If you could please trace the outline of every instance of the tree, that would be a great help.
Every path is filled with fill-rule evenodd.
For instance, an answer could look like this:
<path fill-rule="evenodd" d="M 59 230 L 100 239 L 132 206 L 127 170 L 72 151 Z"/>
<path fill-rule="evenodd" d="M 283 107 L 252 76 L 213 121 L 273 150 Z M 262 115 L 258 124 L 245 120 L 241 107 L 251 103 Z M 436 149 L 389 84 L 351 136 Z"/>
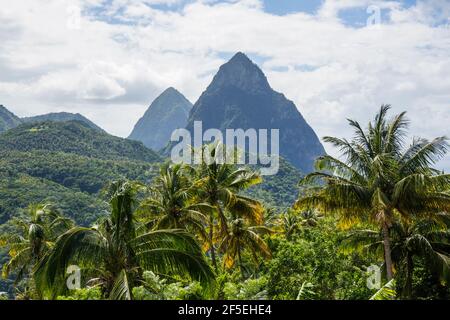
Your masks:
<path fill-rule="evenodd" d="M 239 192 L 251 186 L 261 182 L 261 178 L 259 174 L 246 168 L 236 168 L 235 165 L 220 162 L 221 152 L 225 149 L 224 144 L 215 144 L 205 145 L 201 151 L 203 163 L 198 167 L 198 181 L 195 183 L 198 188 L 198 195 L 202 200 L 206 202 L 214 209 L 209 216 L 209 238 L 212 262 L 217 271 L 217 265 L 215 249 L 215 237 L 221 239 L 228 235 L 228 226 L 225 211 L 229 211 L 236 216 L 244 218 L 252 222 L 257 225 L 261 225 L 263 222 L 264 209 L 260 202 L 240 194 Z M 219 228 L 216 235 L 215 224 L 218 220 Z"/>
<path fill-rule="evenodd" d="M 51 204 L 31 204 L 26 210 L 26 216 L 23 218 L 15 218 L 12 222 L 17 228 L 19 232 L 2 235 L 0 242 L 3 246 L 7 246 L 9 250 L 10 259 L 3 267 L 3 277 L 6 278 L 13 272 L 17 272 L 15 282 L 16 284 L 27 275 L 51 247 L 58 236 L 73 225 L 72 221 L 62 216 L 60 212 Z"/>
<path fill-rule="evenodd" d="M 270 259 L 271 255 L 270 250 L 259 234 L 264 233 L 271 232 L 269 229 L 263 226 L 247 226 L 243 218 L 236 218 L 231 221 L 231 225 L 229 233 L 224 237 L 219 247 L 219 251 L 224 252 L 224 266 L 229 269 L 233 267 L 237 257 L 241 274 L 244 279 L 244 274 L 242 256 L 244 250 L 248 250 L 256 263 L 258 260 L 257 254 Z"/>
<path fill-rule="evenodd" d="M 139 216 L 151 219 L 146 223 L 150 228 L 159 229 L 185 229 L 195 234 L 199 235 L 201 239 L 207 241 L 207 236 L 205 228 L 207 221 L 205 214 L 212 209 L 208 204 L 198 202 L 196 197 L 197 189 L 190 177 L 190 167 L 178 164 L 174 165 L 165 164 L 161 167 L 160 174 L 150 187 L 150 196 L 145 199 L 140 206 L 139 210 Z"/>
<path fill-rule="evenodd" d="M 450 279 L 450 215 L 445 213 L 440 213 L 425 218 L 408 221 L 402 221 L 394 222 L 390 230 L 392 251 L 392 258 L 395 268 L 400 273 L 396 283 L 401 286 L 399 293 L 401 293 L 402 297 L 410 299 L 413 295 L 413 290 L 414 258 L 418 257 L 422 258 L 429 270 L 437 276 L 442 281 L 449 283 Z M 376 254 L 382 252 L 383 246 L 383 236 L 378 232 L 370 230 L 354 230 L 343 242 L 344 247 L 360 250 L 365 250 Z"/>
<path fill-rule="evenodd" d="M 317 226 L 318 222 L 322 217 L 313 210 L 308 210 L 300 213 L 301 223 L 302 226 L 307 227 L 313 227 Z"/>
<path fill-rule="evenodd" d="M 302 220 L 299 214 L 299 213 L 292 209 L 288 209 L 287 212 L 283 213 L 281 223 L 283 232 L 285 236 L 288 241 L 292 240 L 292 236 L 299 232 L 301 228 L 302 224 Z"/>
<path fill-rule="evenodd" d="M 344 158 L 342 161 L 329 155 L 321 157 L 316 161 L 316 171 L 306 176 L 301 182 L 305 189 L 303 195 L 296 203 L 296 208 L 315 208 L 323 213 L 337 214 L 345 225 L 351 225 L 358 221 L 369 221 L 379 226 L 383 235 L 384 257 L 388 280 L 393 279 L 393 272 L 389 231 L 393 223 L 400 217 L 404 219 L 450 210 L 450 195 L 445 192 L 450 183 L 450 175 L 442 173 L 430 167 L 446 154 L 448 147 L 447 138 L 440 137 L 430 141 L 423 139 L 414 139 L 412 145 L 406 148 L 404 139 L 408 125 L 404 112 L 396 116 L 391 120 L 387 120 L 387 113 L 390 107 L 384 104 L 375 118 L 374 122 L 370 122 L 367 129 L 363 130 L 359 123 L 353 120 L 348 120 L 355 133 L 354 138 L 350 141 L 333 137 L 325 137 L 324 140 L 340 150 Z"/>
<path fill-rule="evenodd" d="M 59 237 L 54 246 L 43 258 L 38 265 L 34 273 L 37 288 L 45 297 L 54 298 L 60 295 L 66 291 L 65 278 L 67 267 L 74 264 L 82 268 L 83 274 L 90 279 L 90 283 L 101 286 L 104 296 L 113 299 L 132 299 L 132 289 L 142 277 L 142 273 L 146 270 L 165 275 L 172 274 L 197 280 L 206 288 L 210 288 L 214 282 L 214 277 L 196 240 L 183 230 L 160 230 L 145 232 L 145 228 L 137 228 L 133 213 L 136 206 L 136 192 L 141 186 L 134 183 L 123 181 L 112 182 L 109 190 L 111 213 L 100 225 L 90 228 L 74 227 Z"/>

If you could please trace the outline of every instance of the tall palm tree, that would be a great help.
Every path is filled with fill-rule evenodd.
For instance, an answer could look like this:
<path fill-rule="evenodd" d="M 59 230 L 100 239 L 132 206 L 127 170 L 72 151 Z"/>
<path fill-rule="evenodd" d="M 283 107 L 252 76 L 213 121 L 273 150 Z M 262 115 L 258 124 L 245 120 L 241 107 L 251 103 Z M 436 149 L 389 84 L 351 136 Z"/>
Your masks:
<path fill-rule="evenodd" d="M 12 223 L 17 227 L 17 233 L 5 234 L 0 237 L 0 245 L 8 247 L 9 251 L 10 259 L 3 267 L 3 277 L 6 278 L 13 272 L 17 272 L 15 282 L 19 282 L 24 277 L 29 274 L 32 268 L 44 255 L 51 247 L 56 238 L 62 233 L 70 228 L 73 224 L 71 220 L 62 216 L 60 212 L 51 204 L 32 204 L 26 210 L 26 216 L 22 218 L 13 219 Z"/>
<path fill-rule="evenodd" d="M 196 240 L 186 232 L 182 230 L 161 230 L 146 232 L 140 232 L 146 228 L 136 228 L 136 222 L 133 215 L 136 204 L 136 191 L 140 186 L 129 182 L 119 181 L 111 184 L 109 191 L 111 209 L 111 213 L 99 226 L 91 228 L 75 227 L 60 236 L 52 249 L 44 257 L 38 265 L 34 273 L 37 288 L 44 296 L 52 298 L 66 291 L 65 282 L 66 270 L 69 265 L 79 265 L 85 278 L 91 278 L 90 282 L 101 286 L 105 296 L 111 299 L 132 299 L 132 289 L 142 277 L 142 273 L 146 270 L 163 275 L 173 274 L 199 281 L 206 288 L 210 288 L 214 281 L 214 277 Z"/>
<path fill-rule="evenodd" d="M 215 238 L 221 239 L 228 234 L 228 227 L 227 218 L 225 212 L 228 211 L 237 216 L 247 219 L 257 225 L 261 225 L 263 221 L 264 209 L 260 202 L 240 194 L 241 191 L 251 186 L 261 182 L 261 178 L 259 174 L 246 168 L 238 168 L 234 165 L 221 162 L 219 157 L 225 146 L 220 143 L 203 146 L 201 153 L 209 157 L 211 161 L 203 161 L 198 170 L 198 180 L 196 184 L 198 188 L 198 195 L 202 200 L 206 202 L 214 209 L 209 216 L 209 242 L 213 266 L 217 269 L 217 265 L 215 249 Z M 215 224 L 218 220 L 219 230 L 215 230 Z"/>
<path fill-rule="evenodd" d="M 296 203 L 297 208 L 315 208 L 325 213 L 337 214 L 345 224 L 351 224 L 359 220 L 366 220 L 376 223 L 383 232 L 384 255 L 388 280 L 392 279 L 393 275 L 389 229 L 398 217 L 409 218 L 413 216 L 421 216 L 442 211 L 450 211 L 450 195 L 444 192 L 450 183 L 450 175 L 441 173 L 431 167 L 446 154 L 448 147 L 447 138 L 440 137 L 430 141 L 423 139 L 414 139 L 412 145 L 406 148 L 404 139 L 408 125 L 404 112 L 396 116 L 391 120 L 386 119 L 390 106 L 383 105 L 372 123 L 371 121 L 365 131 L 357 121 L 348 120 L 355 133 L 354 138 L 350 141 L 333 137 L 325 137 L 324 140 L 340 150 L 345 159 L 341 160 L 328 155 L 319 158 L 316 162 L 317 171 L 306 176 L 300 184 L 305 187 L 304 194 Z"/>
<path fill-rule="evenodd" d="M 176 164 L 172 165 L 166 164 L 161 167 L 160 174 L 150 187 L 150 196 L 143 201 L 138 209 L 139 216 L 148 219 L 147 224 L 150 228 L 159 229 L 185 229 L 199 235 L 201 239 L 207 241 L 207 236 L 205 228 L 207 221 L 205 214 L 209 212 L 212 208 L 206 203 L 201 203 L 196 200 L 197 189 L 190 178 L 192 173 L 192 168 L 184 165 Z"/>
<path fill-rule="evenodd" d="M 448 284 L 450 280 L 450 215 L 446 213 L 440 213 L 426 218 L 409 221 L 398 221 L 393 223 L 390 231 L 391 237 L 392 257 L 393 263 L 400 276 L 397 282 L 403 286 L 401 292 L 402 296 L 406 298 L 412 298 L 412 284 L 414 269 L 414 257 L 421 257 L 427 265 L 430 271 Z M 383 236 L 378 232 L 371 230 L 356 230 L 351 232 L 347 238 L 343 241 L 342 246 L 349 249 L 364 250 L 370 253 L 379 254 L 383 252 Z"/>
<path fill-rule="evenodd" d="M 258 260 L 258 254 L 264 257 L 269 258 L 271 255 L 270 250 L 265 242 L 260 236 L 261 233 L 267 233 L 272 231 L 264 226 L 247 226 L 245 220 L 241 218 L 235 218 L 230 223 L 230 232 L 223 238 L 218 250 L 224 253 L 224 266 L 229 269 L 233 267 L 237 258 L 239 265 L 241 276 L 244 277 L 242 255 L 243 251 L 246 250 L 250 252 L 256 263 Z"/>

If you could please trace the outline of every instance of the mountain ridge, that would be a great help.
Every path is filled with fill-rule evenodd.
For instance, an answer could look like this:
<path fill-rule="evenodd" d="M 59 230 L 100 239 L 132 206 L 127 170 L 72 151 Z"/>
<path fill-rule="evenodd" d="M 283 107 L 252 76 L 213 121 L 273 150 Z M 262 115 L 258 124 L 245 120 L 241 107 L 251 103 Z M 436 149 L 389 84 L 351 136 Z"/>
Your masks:
<path fill-rule="evenodd" d="M 111 135 L 91 128 L 88 124 L 75 120 L 62 122 L 49 121 L 36 123 L 32 122 L 23 124 L 15 128 L 9 130 L 0 135 L 0 151 L 6 150 L 29 151 L 37 150 L 58 151 L 103 159 L 127 159 L 152 162 L 158 162 L 163 159 L 155 152 L 147 148 L 140 142 L 117 137 Z"/>
<path fill-rule="evenodd" d="M 53 112 L 51 113 L 28 117 L 22 117 L 21 120 L 25 123 L 29 123 L 33 122 L 34 123 L 47 121 L 62 122 L 71 121 L 75 120 L 83 122 L 87 124 L 92 128 L 101 131 L 105 131 L 97 125 L 86 117 L 79 113 L 59 112 Z"/>

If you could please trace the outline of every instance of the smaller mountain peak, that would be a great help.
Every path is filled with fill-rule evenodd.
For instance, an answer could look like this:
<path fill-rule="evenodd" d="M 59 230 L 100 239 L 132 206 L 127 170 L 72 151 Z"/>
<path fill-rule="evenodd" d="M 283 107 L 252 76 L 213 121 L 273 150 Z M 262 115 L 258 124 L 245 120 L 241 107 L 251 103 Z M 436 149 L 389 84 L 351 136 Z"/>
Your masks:
<path fill-rule="evenodd" d="M 160 103 L 167 104 L 171 105 L 172 104 L 180 102 L 178 101 L 183 101 L 183 103 L 191 104 L 180 91 L 173 87 L 170 87 L 165 90 L 153 101 L 152 105 Z"/>
<path fill-rule="evenodd" d="M 173 93 L 181 94 L 180 93 L 177 89 L 176 89 L 173 87 L 168 87 L 167 89 L 162 92 L 162 94 Z"/>

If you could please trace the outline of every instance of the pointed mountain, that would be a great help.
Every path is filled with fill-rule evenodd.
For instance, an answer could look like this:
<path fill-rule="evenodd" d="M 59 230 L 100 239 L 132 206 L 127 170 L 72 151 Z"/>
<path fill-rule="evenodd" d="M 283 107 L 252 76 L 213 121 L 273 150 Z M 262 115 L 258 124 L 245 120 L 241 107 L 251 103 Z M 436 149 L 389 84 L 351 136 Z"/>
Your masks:
<path fill-rule="evenodd" d="M 179 91 L 171 87 L 166 90 L 154 100 L 142 118 L 138 121 L 129 137 L 129 139 L 135 140 L 143 142 L 146 146 L 154 150 L 159 150 L 165 146 L 166 146 L 170 139 L 172 132 L 176 129 L 185 127 L 187 122 L 192 105 Z"/>
<path fill-rule="evenodd" d="M 284 95 L 273 90 L 270 86 L 266 77 L 259 67 L 255 64 L 243 53 L 237 53 L 230 61 L 221 66 L 211 83 L 193 107 L 188 122 L 187 128 L 192 134 L 194 121 L 202 121 L 203 131 L 212 128 L 220 129 L 224 135 L 225 129 L 280 129 L 280 154 L 304 173 L 312 171 L 315 158 L 326 153 L 316 134 L 303 117 L 293 102 L 287 99 Z"/>
<path fill-rule="evenodd" d="M 57 113 L 50 113 L 42 115 L 35 116 L 22 118 L 23 122 L 28 123 L 32 123 L 50 121 L 57 122 L 78 121 L 82 122 L 91 128 L 100 131 L 105 131 L 90 120 L 78 113 L 59 112 Z"/>
<path fill-rule="evenodd" d="M 0 133 L 1 133 L 12 128 L 16 127 L 22 123 L 21 119 L 7 109 L 2 105 L 0 105 Z"/>

